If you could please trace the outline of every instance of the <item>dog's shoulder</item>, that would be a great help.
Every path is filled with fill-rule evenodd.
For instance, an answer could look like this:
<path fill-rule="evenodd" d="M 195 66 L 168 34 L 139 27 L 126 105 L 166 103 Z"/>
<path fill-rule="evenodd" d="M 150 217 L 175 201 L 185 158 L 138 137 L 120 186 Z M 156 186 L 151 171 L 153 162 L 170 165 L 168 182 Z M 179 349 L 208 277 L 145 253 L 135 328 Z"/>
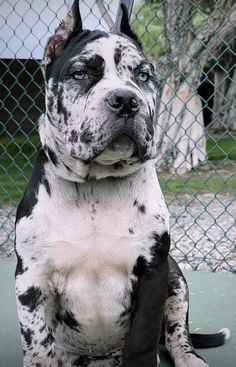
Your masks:
<path fill-rule="evenodd" d="M 29 217 L 32 213 L 34 208 L 38 201 L 38 194 L 40 185 L 43 185 L 46 191 L 49 196 L 51 195 L 51 190 L 49 182 L 47 178 L 45 167 L 49 160 L 45 153 L 42 148 L 38 153 L 30 179 L 27 186 L 22 199 L 17 209 L 16 216 L 16 224 L 24 217 Z"/>

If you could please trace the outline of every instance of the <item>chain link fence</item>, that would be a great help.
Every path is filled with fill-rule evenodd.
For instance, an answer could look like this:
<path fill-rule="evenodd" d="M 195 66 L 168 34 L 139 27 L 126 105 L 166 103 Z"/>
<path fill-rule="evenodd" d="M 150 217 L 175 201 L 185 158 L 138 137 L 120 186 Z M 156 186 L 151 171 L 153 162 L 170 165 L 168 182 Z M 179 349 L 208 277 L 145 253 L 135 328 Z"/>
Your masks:
<path fill-rule="evenodd" d="M 234 0 L 193 0 L 139 1 L 135 0 L 132 18 L 133 28 L 141 40 L 145 51 L 156 67 L 156 74 L 162 93 L 162 107 L 158 121 L 160 132 L 163 137 L 157 169 L 159 178 L 171 213 L 172 254 L 182 267 L 215 271 L 236 271 L 236 228 L 235 224 L 236 212 L 235 192 L 236 186 L 236 49 L 236 8 Z M 0 4 L 0 54 L 1 95 L 0 136 L 0 257 L 11 256 L 13 252 L 15 210 L 28 180 L 37 151 L 40 145 L 37 133 L 37 121 L 44 108 L 44 94 L 40 63 L 45 43 L 67 11 L 67 0 L 2 0 Z M 108 29 L 114 20 L 119 0 L 87 0 L 80 2 L 86 28 Z"/>

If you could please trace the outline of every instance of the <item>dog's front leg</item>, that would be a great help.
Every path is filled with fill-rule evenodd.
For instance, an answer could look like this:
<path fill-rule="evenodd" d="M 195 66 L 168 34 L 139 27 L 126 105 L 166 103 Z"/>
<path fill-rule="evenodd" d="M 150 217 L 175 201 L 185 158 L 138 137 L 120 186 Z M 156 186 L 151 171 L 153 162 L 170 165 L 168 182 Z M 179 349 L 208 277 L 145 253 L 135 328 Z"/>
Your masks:
<path fill-rule="evenodd" d="M 46 324 L 45 308 L 48 298 L 44 291 L 43 285 L 40 281 L 39 270 L 36 266 L 25 268 L 25 271 L 16 271 L 16 293 L 17 309 L 20 322 L 21 335 L 24 357 L 24 367 L 57 367 L 58 365 L 55 353 L 55 344 L 51 328 Z M 18 260 L 17 270 L 21 267 Z"/>
<path fill-rule="evenodd" d="M 126 336 L 123 353 L 123 367 L 155 367 L 159 366 L 159 354 L 158 347 L 162 325 L 165 303 L 167 295 L 168 281 L 168 264 L 166 258 L 164 259 L 153 259 L 152 264 L 143 269 L 138 286 L 139 288 L 136 311 L 135 311 L 130 329 Z"/>

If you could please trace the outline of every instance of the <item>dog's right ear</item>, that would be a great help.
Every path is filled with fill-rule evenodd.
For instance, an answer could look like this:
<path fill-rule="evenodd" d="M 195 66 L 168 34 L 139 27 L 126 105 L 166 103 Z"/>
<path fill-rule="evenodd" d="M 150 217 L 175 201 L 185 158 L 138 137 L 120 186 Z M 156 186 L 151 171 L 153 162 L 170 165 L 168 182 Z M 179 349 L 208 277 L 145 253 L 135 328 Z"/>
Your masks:
<path fill-rule="evenodd" d="M 43 61 L 42 62 L 43 72 L 45 75 L 46 68 L 53 60 L 61 54 L 68 41 L 73 33 L 79 33 L 83 31 L 82 25 L 82 21 L 80 12 L 79 7 L 79 0 L 74 0 L 72 5 L 64 20 L 62 21 L 52 37 L 50 37 L 46 46 L 44 53 Z"/>

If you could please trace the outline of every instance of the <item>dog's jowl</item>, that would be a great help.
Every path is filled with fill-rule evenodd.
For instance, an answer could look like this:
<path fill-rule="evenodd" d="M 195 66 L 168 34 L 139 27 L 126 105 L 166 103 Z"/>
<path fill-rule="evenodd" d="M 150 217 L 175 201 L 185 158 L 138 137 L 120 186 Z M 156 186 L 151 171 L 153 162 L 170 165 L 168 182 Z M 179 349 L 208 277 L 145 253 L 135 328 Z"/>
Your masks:
<path fill-rule="evenodd" d="M 16 252 L 18 261 L 16 272 L 16 291 L 24 357 L 24 367 L 94 366 L 155 367 L 160 366 L 158 344 L 164 342 L 177 367 L 207 367 L 206 363 L 195 353 L 194 346 L 201 345 L 215 346 L 225 343 L 229 331 L 224 330 L 212 336 L 190 336 L 188 329 L 188 292 L 186 282 L 174 261 L 168 254 L 170 245 L 169 216 L 156 176 L 155 159 L 157 155 L 158 139 L 155 126 L 155 116 L 158 112 L 159 88 L 155 81 L 153 68 L 144 55 L 138 40 L 128 24 L 127 10 L 124 5 L 120 29 L 112 33 L 83 30 L 77 1 L 75 1 L 66 18 L 48 41 L 43 60 L 43 72 L 45 81 L 46 101 L 45 113 L 41 116 L 39 129 L 42 147 L 38 155 L 30 181 L 17 211 L 16 226 Z"/>

